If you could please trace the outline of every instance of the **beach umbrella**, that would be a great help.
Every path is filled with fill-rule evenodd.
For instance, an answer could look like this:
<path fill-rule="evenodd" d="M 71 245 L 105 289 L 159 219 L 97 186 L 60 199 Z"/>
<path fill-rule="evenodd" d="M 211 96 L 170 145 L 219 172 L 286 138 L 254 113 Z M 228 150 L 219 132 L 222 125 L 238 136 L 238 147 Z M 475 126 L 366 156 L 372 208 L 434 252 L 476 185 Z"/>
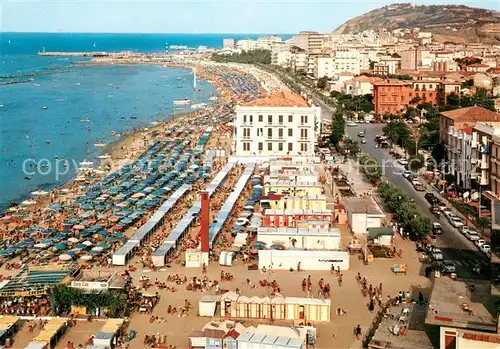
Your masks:
<path fill-rule="evenodd" d="M 81 230 L 85 229 L 85 226 L 82 224 L 77 224 L 79 225 L 74 225 L 73 228 L 75 230 Z"/>
<path fill-rule="evenodd" d="M 90 252 L 99 253 L 103 251 L 104 249 L 103 247 L 97 246 L 95 247 L 93 247 Z"/>
<path fill-rule="evenodd" d="M 120 225 L 115 225 L 111 228 L 114 230 L 118 230 L 118 231 L 123 229 L 124 228 Z"/>
<path fill-rule="evenodd" d="M 259 241 L 258 241 L 254 243 L 252 247 L 255 249 L 262 249 L 266 248 L 267 244 L 263 242 Z"/>
<path fill-rule="evenodd" d="M 72 256 L 68 254 L 63 254 L 59 256 L 59 260 L 62 261 L 67 261 L 72 260 Z"/>
<path fill-rule="evenodd" d="M 50 206 L 49 209 L 50 210 L 54 211 L 58 211 L 62 209 L 61 205 L 59 204 L 54 204 Z"/>
<path fill-rule="evenodd" d="M 102 243 L 100 244 L 96 247 L 100 247 L 104 249 L 108 249 L 112 246 L 106 243 Z"/>
<path fill-rule="evenodd" d="M 78 250 L 85 249 L 87 246 L 84 244 L 76 244 L 78 245 L 74 246 L 74 249 Z"/>
<path fill-rule="evenodd" d="M 93 243 L 87 240 L 88 241 L 84 241 L 82 244 L 86 246 L 92 246 L 93 244 Z"/>
<path fill-rule="evenodd" d="M 259 191 L 262 191 L 257 189 L 261 189 L 264 187 L 262 185 L 258 184 L 254 186 L 253 189 L 255 189 Z"/>
<path fill-rule="evenodd" d="M 285 246 L 281 244 L 274 244 L 270 246 L 271 249 L 278 250 L 285 250 Z"/>
<path fill-rule="evenodd" d="M 121 217 L 119 217 L 115 215 L 111 216 L 107 219 L 112 222 L 116 222 L 121 219 L 119 218 Z"/>
<path fill-rule="evenodd" d="M 57 249 L 55 250 L 61 250 L 66 248 L 66 244 L 64 243 L 58 243 L 53 246 Z"/>
<path fill-rule="evenodd" d="M 71 238 L 67 239 L 68 242 L 75 243 L 79 241 L 78 239 L 74 237 L 69 237 Z"/>
<path fill-rule="evenodd" d="M 93 259 L 93 257 L 89 255 L 85 255 L 79 258 L 79 259 L 83 261 L 89 261 Z"/>
<path fill-rule="evenodd" d="M 56 239 L 60 239 L 58 240 L 64 239 L 66 238 L 66 234 L 58 234 L 53 237 Z"/>
<path fill-rule="evenodd" d="M 48 245 L 44 243 L 38 243 L 33 246 L 36 248 L 46 248 Z"/>
<path fill-rule="evenodd" d="M 254 211 L 254 206 L 252 205 L 248 205 L 244 206 L 245 211 L 246 210 L 249 210 Z"/>

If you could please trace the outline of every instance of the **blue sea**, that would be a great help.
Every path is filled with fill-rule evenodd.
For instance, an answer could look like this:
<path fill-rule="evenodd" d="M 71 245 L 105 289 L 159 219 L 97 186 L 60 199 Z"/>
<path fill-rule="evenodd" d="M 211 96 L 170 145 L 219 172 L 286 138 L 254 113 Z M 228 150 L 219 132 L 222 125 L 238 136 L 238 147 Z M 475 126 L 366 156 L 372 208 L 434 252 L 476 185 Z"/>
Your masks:
<path fill-rule="evenodd" d="M 166 45 L 183 45 L 193 48 L 200 46 L 221 47 L 223 38 L 257 38 L 259 35 L 197 34 L 83 34 L 39 33 L 0 33 L 0 82 L 31 80 L 30 81 L 0 86 L 0 191 L 0 211 L 4 210 L 10 202 L 23 200 L 33 191 L 39 189 L 50 189 L 71 179 L 74 175 L 74 169 L 58 177 L 50 166 L 55 166 L 56 159 L 66 159 L 78 162 L 84 159 L 95 159 L 101 150 L 93 145 L 97 142 L 109 143 L 117 138 L 112 133 L 122 133 L 138 127 L 146 127 L 154 121 L 169 119 L 174 111 L 172 101 L 187 98 L 197 102 L 206 102 L 218 92 L 207 81 L 198 81 L 198 87 L 202 90 L 195 92 L 192 87 L 193 77 L 191 70 L 158 66 L 102 66 L 88 67 L 74 63 L 85 58 L 43 57 L 36 54 L 40 51 L 107 51 L 164 52 Z M 33 171 L 32 163 L 44 164 L 36 174 L 26 174 Z"/>

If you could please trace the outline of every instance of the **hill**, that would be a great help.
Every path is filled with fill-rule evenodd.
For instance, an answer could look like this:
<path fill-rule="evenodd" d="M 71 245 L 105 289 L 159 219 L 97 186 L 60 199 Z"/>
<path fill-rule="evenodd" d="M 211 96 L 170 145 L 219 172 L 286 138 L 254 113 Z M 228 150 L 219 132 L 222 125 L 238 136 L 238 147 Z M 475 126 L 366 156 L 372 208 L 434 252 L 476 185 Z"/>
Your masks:
<path fill-rule="evenodd" d="M 349 20 L 337 28 L 333 33 L 338 34 L 344 34 L 360 32 L 366 30 L 377 30 L 384 27 L 388 30 L 418 28 L 422 31 L 432 32 L 435 41 L 460 43 L 469 42 L 479 42 L 495 44 L 500 44 L 500 12 L 464 6 L 450 5 L 429 5 L 395 4 L 385 6 Z"/>

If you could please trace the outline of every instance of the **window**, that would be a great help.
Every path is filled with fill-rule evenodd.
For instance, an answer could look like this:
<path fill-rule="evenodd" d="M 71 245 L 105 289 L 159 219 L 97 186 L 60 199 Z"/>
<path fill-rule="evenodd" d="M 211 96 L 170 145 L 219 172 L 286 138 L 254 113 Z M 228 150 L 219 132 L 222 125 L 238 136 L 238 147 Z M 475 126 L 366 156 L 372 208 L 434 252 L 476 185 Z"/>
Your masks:
<path fill-rule="evenodd" d="M 243 131 L 243 137 L 246 138 L 250 138 L 250 128 L 244 128 Z"/>
<path fill-rule="evenodd" d="M 272 144 L 270 141 L 268 144 L 268 151 L 272 151 Z"/>
<path fill-rule="evenodd" d="M 303 152 L 307 152 L 307 143 L 301 143 L 301 151 Z"/>
<path fill-rule="evenodd" d="M 283 130 L 284 129 L 280 128 L 278 130 L 278 137 L 279 139 L 283 139 Z"/>
<path fill-rule="evenodd" d="M 258 149 L 259 151 L 263 151 L 263 144 L 264 143 L 260 142 L 258 144 Z"/>
<path fill-rule="evenodd" d="M 272 124 L 272 115 L 268 115 L 268 124 Z"/>
<path fill-rule="evenodd" d="M 288 115 L 288 122 L 291 123 L 293 122 L 293 116 L 292 115 Z"/>
<path fill-rule="evenodd" d="M 263 122 L 263 115 L 258 115 L 258 120 L 259 122 Z"/>
<path fill-rule="evenodd" d="M 283 124 L 283 115 L 279 115 L 278 120 L 279 118 L 279 124 Z"/>
<path fill-rule="evenodd" d="M 250 143 L 246 142 L 244 142 L 243 145 L 243 150 L 246 151 L 250 151 Z"/>
<path fill-rule="evenodd" d="M 289 137 L 293 137 L 293 129 L 289 128 L 291 129 L 288 129 L 288 135 Z"/>
<path fill-rule="evenodd" d="M 308 116 L 306 115 L 302 115 L 301 118 L 301 123 L 303 124 L 308 122 Z"/>
<path fill-rule="evenodd" d="M 306 129 L 301 129 L 301 138 L 308 138 L 308 130 Z"/>
<path fill-rule="evenodd" d="M 292 143 L 288 143 L 288 151 L 293 151 L 293 144 Z"/>
<path fill-rule="evenodd" d="M 263 128 L 258 128 L 257 131 L 257 136 L 263 136 Z"/>
<path fill-rule="evenodd" d="M 250 123 L 253 123 L 253 115 L 249 115 Z"/>
<path fill-rule="evenodd" d="M 247 115 L 243 115 L 243 123 L 246 123 L 247 121 Z"/>
<path fill-rule="evenodd" d="M 272 130 L 270 127 L 268 130 L 268 138 L 272 138 Z"/>
<path fill-rule="evenodd" d="M 278 143 L 278 149 L 279 151 L 283 151 L 283 143 Z"/>

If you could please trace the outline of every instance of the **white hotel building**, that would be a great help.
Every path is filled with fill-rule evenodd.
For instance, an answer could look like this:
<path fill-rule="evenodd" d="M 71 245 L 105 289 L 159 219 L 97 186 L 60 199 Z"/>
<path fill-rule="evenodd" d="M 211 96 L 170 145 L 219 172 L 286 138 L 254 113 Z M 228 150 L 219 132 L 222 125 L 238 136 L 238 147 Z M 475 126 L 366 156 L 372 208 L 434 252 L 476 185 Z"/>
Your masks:
<path fill-rule="evenodd" d="M 235 136 L 234 151 L 236 156 L 248 156 L 265 157 L 295 155 L 300 156 L 313 156 L 316 137 L 316 130 L 320 130 L 321 114 L 321 108 L 310 105 L 302 96 L 287 92 L 278 92 L 261 99 L 237 106 L 235 110 Z"/>

